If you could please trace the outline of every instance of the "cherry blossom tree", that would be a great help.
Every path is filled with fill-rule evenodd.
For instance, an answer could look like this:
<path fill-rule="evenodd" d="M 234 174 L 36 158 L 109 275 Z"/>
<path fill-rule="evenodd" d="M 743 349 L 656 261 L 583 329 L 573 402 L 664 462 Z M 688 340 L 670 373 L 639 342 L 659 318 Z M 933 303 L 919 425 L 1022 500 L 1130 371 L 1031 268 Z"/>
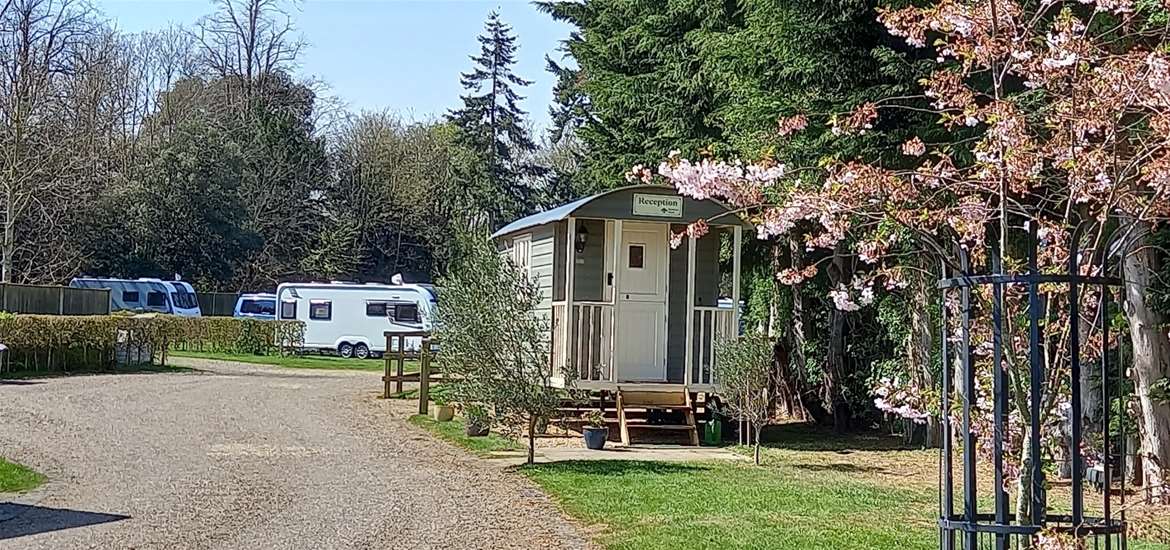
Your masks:
<path fill-rule="evenodd" d="M 895 170 L 865 159 L 798 168 L 772 157 L 752 162 L 703 158 L 692 162 L 676 151 L 655 170 L 636 166 L 626 177 L 650 181 L 661 176 L 688 197 L 722 199 L 753 220 L 760 238 L 790 235 L 799 227 L 807 250 L 848 248 L 868 268 L 835 285 L 829 296 L 838 310 L 851 311 L 873 303 L 875 292 L 903 287 L 914 265 L 906 255 L 929 255 L 958 273 L 990 268 L 992 248 L 1002 260 L 1004 272 L 1024 272 L 1027 261 L 1024 243 L 1034 231 L 1040 243 L 1035 262 L 1040 273 L 1105 274 L 1109 266 L 1121 264 L 1125 277 L 1125 308 L 1134 348 L 1134 377 L 1141 414 L 1143 471 L 1148 494 L 1170 502 L 1166 485 L 1170 460 L 1170 406 L 1153 398 L 1147 388 L 1170 375 L 1170 345 L 1160 317 L 1143 299 L 1157 256 L 1145 243 L 1150 232 L 1170 216 L 1170 61 L 1162 36 L 1170 30 L 1164 5 L 1126 0 L 1031 1 L 999 0 L 940 0 L 928 6 L 879 11 L 879 19 L 912 47 L 931 48 L 937 56 L 936 70 L 922 82 L 922 96 L 889 98 L 860 105 L 851 112 L 828 116 L 834 133 L 844 138 L 882 129 L 882 112 L 904 109 L 931 110 L 955 138 L 939 144 L 915 136 L 901 147 L 912 168 Z M 1012 393 L 1007 454 L 1016 460 L 1017 515 L 1028 514 L 1029 466 L 1034 459 L 1024 443 L 1029 420 L 1027 296 L 1022 284 L 1005 289 L 1004 366 Z M 1041 285 L 1043 371 L 1042 428 L 1054 442 L 1067 415 L 1070 325 L 1067 286 Z M 978 372 L 975 387 L 959 389 L 980 411 L 975 430 L 988 435 L 992 426 L 990 288 L 972 291 L 977 323 L 971 328 Z M 1087 365 L 1118 344 L 1096 333 L 1103 295 L 1086 288 L 1079 295 L 1081 360 Z M 878 390 L 879 405 L 913 419 L 923 416 L 921 388 L 899 387 L 887 380 Z M 777 123 L 780 136 L 800 133 L 813 113 L 782 116 Z M 832 265 L 785 269 L 778 278 L 793 285 Z M 695 224 L 674 241 L 705 234 L 706 224 Z M 949 300 L 944 306 L 957 313 L 959 305 Z M 990 446 L 990 437 L 979 437 L 979 444 Z"/>

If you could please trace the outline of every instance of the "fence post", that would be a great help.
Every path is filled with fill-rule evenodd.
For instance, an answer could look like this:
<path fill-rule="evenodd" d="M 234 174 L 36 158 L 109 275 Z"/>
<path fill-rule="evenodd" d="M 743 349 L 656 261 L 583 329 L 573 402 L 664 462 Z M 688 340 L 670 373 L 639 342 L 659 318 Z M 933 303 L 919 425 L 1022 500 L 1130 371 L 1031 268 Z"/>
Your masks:
<path fill-rule="evenodd" d="M 429 402 L 430 352 L 430 342 L 429 338 L 423 338 L 421 342 L 420 355 L 419 401 L 419 414 L 424 415 L 428 414 Z"/>
<path fill-rule="evenodd" d="M 391 343 L 392 337 L 388 330 L 384 334 L 386 342 L 386 350 L 383 355 L 384 365 L 384 377 L 383 375 L 384 388 L 383 399 L 388 399 L 390 396 L 390 384 L 392 357 L 392 348 Z"/>
<path fill-rule="evenodd" d="M 65 315 L 65 287 L 61 287 L 57 289 L 58 293 L 58 315 Z"/>
<path fill-rule="evenodd" d="M 401 393 L 403 390 L 404 370 L 404 366 L 406 358 L 405 341 L 405 336 L 401 334 L 397 335 L 398 347 L 398 351 L 396 357 L 397 361 L 396 374 L 396 392 Z"/>

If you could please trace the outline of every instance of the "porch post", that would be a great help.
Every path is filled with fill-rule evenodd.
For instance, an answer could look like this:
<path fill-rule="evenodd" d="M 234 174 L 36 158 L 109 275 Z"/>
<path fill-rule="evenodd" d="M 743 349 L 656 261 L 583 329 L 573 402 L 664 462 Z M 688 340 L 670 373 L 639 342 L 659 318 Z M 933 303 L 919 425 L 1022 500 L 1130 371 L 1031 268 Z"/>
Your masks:
<path fill-rule="evenodd" d="M 610 293 L 612 308 L 611 330 L 612 334 L 610 341 L 611 345 L 610 354 L 610 382 L 618 381 L 617 372 L 619 366 L 617 362 L 617 352 L 619 348 L 620 333 L 617 329 L 617 322 L 619 318 L 621 301 L 619 297 L 620 281 L 620 276 L 625 266 L 622 266 L 623 221 L 618 219 L 613 221 L 612 239 L 611 248 L 612 260 L 610 266 L 612 270 L 612 286 Z"/>
<path fill-rule="evenodd" d="M 573 297 L 574 282 L 575 248 L 576 218 L 569 216 L 567 220 L 566 241 L 566 251 L 564 307 L 564 318 L 561 324 L 562 336 L 562 347 L 563 369 L 567 370 L 571 366 L 575 367 L 573 373 L 574 378 L 580 378 L 579 372 L 575 371 L 576 367 L 573 363 L 571 354 L 574 347 L 571 341 L 572 335 L 572 328 L 574 324 Z"/>
<path fill-rule="evenodd" d="M 687 281 L 686 304 L 684 311 L 686 316 L 685 361 L 685 369 L 684 382 L 687 387 L 693 383 L 692 372 L 694 364 L 694 312 L 695 290 L 696 254 L 696 240 L 688 236 L 687 241 L 688 252 L 687 261 Z"/>
<path fill-rule="evenodd" d="M 741 281 L 741 262 L 742 228 L 740 225 L 735 225 L 733 231 L 733 259 L 732 290 L 733 312 L 732 319 L 733 323 L 732 328 L 733 334 L 730 336 L 734 337 L 739 335 L 740 300 L 741 291 L 740 287 Z"/>

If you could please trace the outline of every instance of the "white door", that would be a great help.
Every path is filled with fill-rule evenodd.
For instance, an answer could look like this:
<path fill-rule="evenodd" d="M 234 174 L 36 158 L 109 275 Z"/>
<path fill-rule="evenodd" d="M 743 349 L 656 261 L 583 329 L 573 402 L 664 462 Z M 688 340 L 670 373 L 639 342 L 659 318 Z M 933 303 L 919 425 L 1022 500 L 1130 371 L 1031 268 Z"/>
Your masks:
<path fill-rule="evenodd" d="M 643 381 L 664 382 L 666 378 L 666 332 L 667 292 L 666 283 L 668 259 L 668 226 L 664 224 L 651 224 L 628 222 L 623 224 L 620 260 L 618 266 L 620 270 L 618 288 L 619 313 L 615 328 L 620 336 L 615 360 L 619 381 Z"/>

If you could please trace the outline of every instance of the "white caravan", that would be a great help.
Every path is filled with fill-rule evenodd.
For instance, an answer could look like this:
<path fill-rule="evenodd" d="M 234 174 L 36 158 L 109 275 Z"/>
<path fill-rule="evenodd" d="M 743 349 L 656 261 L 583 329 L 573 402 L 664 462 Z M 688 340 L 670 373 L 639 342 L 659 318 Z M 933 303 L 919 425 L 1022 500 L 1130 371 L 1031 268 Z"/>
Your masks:
<path fill-rule="evenodd" d="M 111 311 L 121 311 L 156 312 L 184 316 L 197 317 L 202 315 L 194 288 L 189 283 L 181 281 L 166 281 L 156 278 L 125 279 L 90 277 L 79 277 L 71 280 L 69 286 L 76 288 L 87 288 L 110 289 Z"/>
<path fill-rule="evenodd" d="M 385 332 L 408 332 L 431 331 L 437 305 L 437 293 L 433 286 L 416 284 L 389 285 L 377 283 L 332 282 L 328 283 L 284 283 L 279 285 L 276 292 L 277 318 L 281 320 L 299 320 L 305 323 L 304 348 L 333 351 L 344 357 L 366 358 L 386 351 Z M 421 344 L 421 337 L 406 338 L 406 350 L 417 351 Z"/>

